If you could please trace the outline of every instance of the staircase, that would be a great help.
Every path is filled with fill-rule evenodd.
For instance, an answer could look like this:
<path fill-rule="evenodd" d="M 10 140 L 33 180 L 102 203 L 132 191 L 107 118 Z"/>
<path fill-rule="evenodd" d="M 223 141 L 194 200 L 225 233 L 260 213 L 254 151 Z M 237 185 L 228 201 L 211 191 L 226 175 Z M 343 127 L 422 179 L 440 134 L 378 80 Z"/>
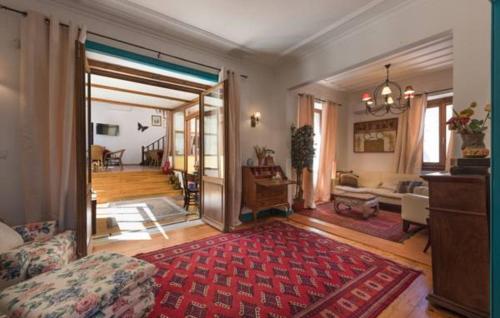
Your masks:
<path fill-rule="evenodd" d="M 154 196 L 167 195 L 171 197 L 178 197 L 182 201 L 182 194 L 181 190 L 175 190 L 172 185 L 168 182 L 168 177 L 159 170 L 134 171 L 96 172 L 92 174 L 92 188 L 97 194 L 97 203 L 103 203 Z"/>
<path fill-rule="evenodd" d="M 163 136 L 154 141 L 147 145 L 141 146 L 141 165 L 149 165 L 152 163 L 150 162 L 151 158 L 148 158 L 148 153 L 154 151 L 161 152 L 162 155 L 164 149 L 166 140 L 166 136 Z M 155 161 L 154 165 L 159 166 L 161 163 L 161 158 L 156 158 L 160 160 L 156 162 Z"/>

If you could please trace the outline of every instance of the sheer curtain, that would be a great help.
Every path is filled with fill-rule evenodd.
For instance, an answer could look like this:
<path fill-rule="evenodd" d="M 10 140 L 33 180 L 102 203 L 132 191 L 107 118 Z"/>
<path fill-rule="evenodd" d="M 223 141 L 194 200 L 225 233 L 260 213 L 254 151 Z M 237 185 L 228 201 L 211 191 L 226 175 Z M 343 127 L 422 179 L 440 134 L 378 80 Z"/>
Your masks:
<path fill-rule="evenodd" d="M 226 192 L 228 196 L 228 204 L 227 208 L 229 211 L 229 226 L 234 227 L 241 223 L 239 219 L 241 207 L 241 188 L 242 184 L 241 173 L 240 150 L 240 131 L 239 127 L 240 119 L 240 87 L 239 83 L 240 77 L 236 72 L 222 69 L 220 73 L 219 78 L 220 81 L 227 80 L 229 91 L 227 92 L 228 100 L 228 117 L 226 120 L 229 130 L 226 155 L 228 156 L 228 175 L 226 176 L 228 183 L 228 188 Z"/>
<path fill-rule="evenodd" d="M 331 190 L 332 172 L 336 171 L 336 141 L 337 133 L 336 135 L 337 121 L 337 105 L 332 102 L 327 102 L 323 104 L 321 120 L 321 141 L 319 159 L 319 168 L 317 172 L 317 181 L 315 193 L 314 195 L 315 201 L 323 202 L 327 202 L 330 200 Z"/>
<path fill-rule="evenodd" d="M 425 112 L 427 105 L 427 96 L 423 94 L 421 95 L 417 95 L 413 100 L 410 108 L 399 116 L 398 129 L 395 148 L 395 154 L 394 169 L 396 173 L 409 174 L 417 174 L 421 171 L 423 151 L 423 137 Z"/>
<path fill-rule="evenodd" d="M 61 26 L 56 18 L 47 23 L 45 17 L 36 12 L 30 12 L 22 19 L 21 32 L 20 118 L 21 136 L 21 169 L 24 199 L 24 210 L 26 222 L 56 219 L 61 228 L 74 227 L 74 224 L 68 224 L 68 215 L 76 215 L 76 204 L 74 192 L 76 188 L 75 164 L 76 160 L 75 127 L 75 44 L 78 39 L 82 44 L 85 40 L 85 27 L 79 32 L 78 27 L 70 23 L 68 28 Z"/>
<path fill-rule="evenodd" d="M 173 123 L 173 116 L 172 111 L 168 110 L 164 110 L 166 124 L 165 135 L 165 141 L 163 155 L 161 165 L 161 167 L 163 167 L 165 163 L 169 158 L 171 155 L 172 151 L 173 135 L 173 131 L 172 127 Z M 172 162 L 170 162 L 170 167 L 172 167 Z"/>
<path fill-rule="evenodd" d="M 314 108 L 314 97 L 310 95 L 302 94 L 304 95 L 298 95 L 298 110 L 297 125 L 299 128 L 305 125 L 309 125 L 313 126 Z M 304 193 L 304 204 L 306 208 L 315 208 L 314 199 L 313 177 L 313 173 L 304 168 L 303 175 L 303 180 L 302 185 Z"/>

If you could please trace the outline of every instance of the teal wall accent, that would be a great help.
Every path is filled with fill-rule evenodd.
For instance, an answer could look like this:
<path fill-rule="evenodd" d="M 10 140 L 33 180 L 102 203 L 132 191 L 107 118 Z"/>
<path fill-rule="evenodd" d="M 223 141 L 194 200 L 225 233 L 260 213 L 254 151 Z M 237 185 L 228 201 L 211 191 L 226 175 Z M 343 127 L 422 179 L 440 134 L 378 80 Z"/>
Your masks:
<path fill-rule="evenodd" d="M 168 62 L 158 59 L 117 48 L 96 42 L 92 41 L 86 41 L 86 49 L 89 51 L 105 54 L 110 56 L 119 57 L 134 62 L 141 63 L 145 65 L 152 66 L 181 74 L 194 76 L 198 78 L 216 83 L 218 82 L 218 74 L 215 74 L 184 66 Z"/>
<path fill-rule="evenodd" d="M 490 234 L 491 268 L 491 317 L 500 317 L 500 213 L 500 132 L 500 0 L 493 0 L 492 3 L 492 95 L 492 116 L 491 120 L 492 148 L 491 158 L 492 162 L 491 173 L 491 178 L 492 182 L 491 189 Z"/>

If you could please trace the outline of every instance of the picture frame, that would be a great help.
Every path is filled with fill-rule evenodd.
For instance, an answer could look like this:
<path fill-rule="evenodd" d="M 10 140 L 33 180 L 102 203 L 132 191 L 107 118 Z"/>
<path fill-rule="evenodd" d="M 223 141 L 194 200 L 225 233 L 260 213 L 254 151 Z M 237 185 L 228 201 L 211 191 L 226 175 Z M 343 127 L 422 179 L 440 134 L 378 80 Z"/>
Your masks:
<path fill-rule="evenodd" d="M 353 138 L 353 149 L 354 153 L 393 153 L 395 149 L 398 125 L 398 118 L 386 119 L 354 123 Z"/>
<path fill-rule="evenodd" d="M 151 126 L 157 126 L 161 127 L 162 125 L 162 116 L 160 115 L 152 115 L 151 118 Z"/>

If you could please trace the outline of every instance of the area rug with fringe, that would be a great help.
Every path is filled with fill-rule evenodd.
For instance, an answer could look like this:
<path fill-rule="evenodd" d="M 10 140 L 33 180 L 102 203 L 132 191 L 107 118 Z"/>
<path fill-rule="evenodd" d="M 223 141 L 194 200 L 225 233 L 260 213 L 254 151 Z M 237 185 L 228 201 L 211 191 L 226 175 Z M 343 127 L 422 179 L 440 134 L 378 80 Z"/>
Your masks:
<path fill-rule="evenodd" d="M 378 214 L 367 219 L 363 219 L 362 213 L 355 209 L 351 212 L 346 210 L 336 213 L 334 206 L 334 202 L 329 202 L 316 205 L 316 209 L 307 209 L 297 212 L 297 213 L 318 219 L 333 224 L 347 228 L 373 236 L 396 242 L 403 242 L 423 228 L 411 224 L 409 232 L 405 233 L 402 228 L 402 221 L 400 213 L 380 210 Z"/>
<path fill-rule="evenodd" d="M 245 230 L 213 236 L 205 239 L 135 256 L 154 264 L 158 269 L 156 276 L 156 302 L 150 317 L 301 317 L 327 317 L 346 318 L 354 317 L 373 318 L 379 314 L 407 288 L 421 273 L 392 261 L 351 246 L 281 222 L 273 222 Z"/>

